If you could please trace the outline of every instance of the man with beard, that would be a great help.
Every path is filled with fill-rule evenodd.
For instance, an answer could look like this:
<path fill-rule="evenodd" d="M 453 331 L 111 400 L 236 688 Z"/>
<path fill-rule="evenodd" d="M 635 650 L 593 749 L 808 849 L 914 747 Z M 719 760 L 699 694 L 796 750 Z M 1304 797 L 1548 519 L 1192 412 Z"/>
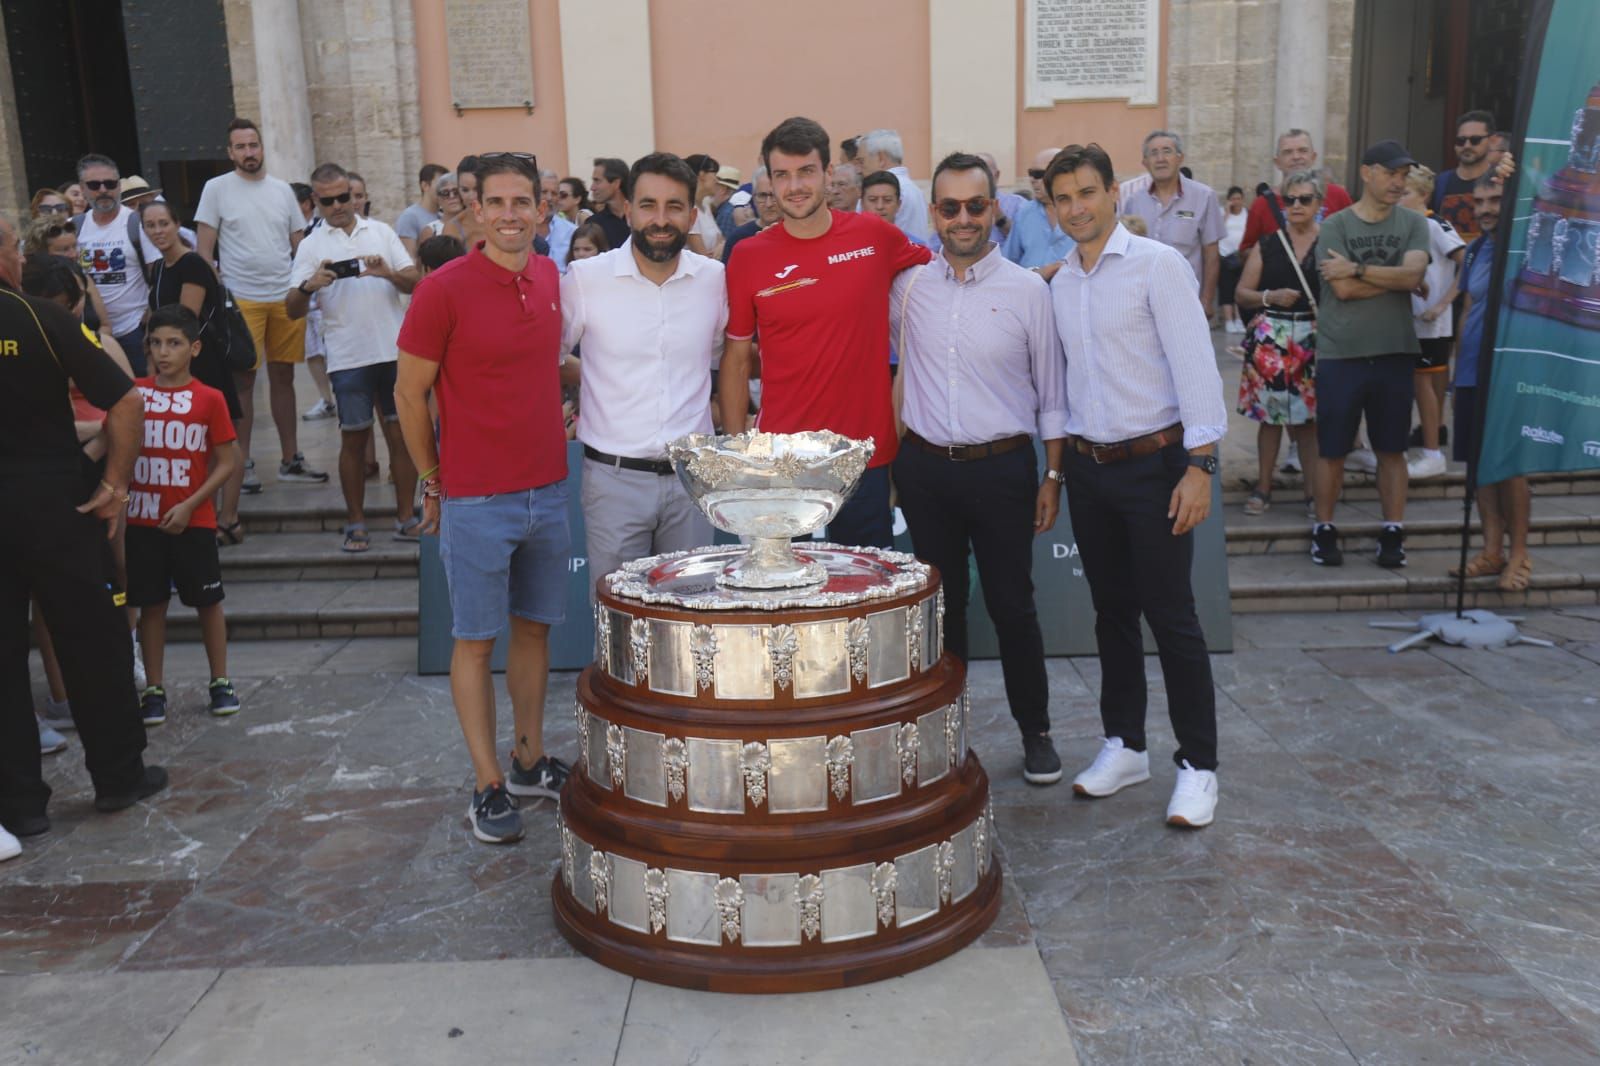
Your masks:
<path fill-rule="evenodd" d="M 710 393 L 712 368 L 720 354 L 728 313 L 722 263 L 685 248 L 695 217 L 696 174 L 680 157 L 655 152 L 636 161 L 628 174 L 628 220 L 632 235 L 619 248 L 571 264 L 561 283 L 562 356 L 582 345 L 581 369 L 565 364 L 563 379 L 581 386 L 578 436 L 584 447 L 582 495 L 590 573 L 597 579 L 634 558 L 710 544 L 713 530 L 680 483 L 666 454 L 667 443 L 683 435 L 712 432 Z"/>
<path fill-rule="evenodd" d="M 1059 512 L 1066 425 L 1065 360 L 1055 326 L 1049 287 L 1037 274 L 1006 260 L 990 236 L 998 204 L 993 173 L 979 156 L 957 153 L 943 159 L 933 173 L 931 222 L 942 244 L 941 254 L 926 266 L 900 274 L 890 299 L 892 337 L 898 342 L 902 370 L 895 385 L 905 431 L 894 467 L 895 482 L 917 556 L 936 565 L 944 578 L 947 646 L 958 658 L 967 659 L 968 552 L 975 556 L 984 597 L 997 632 L 1008 703 L 1023 737 L 1025 781 L 1042 785 L 1058 782 L 1063 771 L 1049 735 L 1048 684 L 1031 577 L 1032 537 L 1051 529 Z M 1047 469 L 1041 482 L 1031 442 L 1036 431 L 1044 443 Z"/>
<path fill-rule="evenodd" d="M 1458 166 L 1438 175 L 1429 205 L 1434 214 L 1448 222 L 1463 239 L 1470 242 L 1480 235 L 1475 208 L 1475 187 L 1479 179 L 1490 173 L 1499 156 L 1491 157 L 1494 147 L 1494 117 L 1489 111 L 1473 110 L 1462 114 L 1457 120 L 1454 144 Z"/>
<path fill-rule="evenodd" d="M 142 375 L 146 367 L 142 324 L 148 301 L 147 282 L 143 267 L 160 259 L 160 254 L 140 228 L 137 213 L 118 199 L 121 180 L 117 164 L 109 157 L 90 153 L 77 162 L 77 175 L 90 202 L 90 210 L 76 219 L 78 235 L 78 259 L 85 273 L 93 280 L 110 315 L 109 327 L 138 375 Z"/>
<path fill-rule="evenodd" d="M 835 212 L 825 205 L 831 140 L 819 123 L 800 117 L 785 120 L 763 139 L 761 154 L 775 193 L 782 221 L 739 244 L 728 264 L 729 325 L 719 380 L 719 397 L 725 431 L 740 433 L 748 423 L 749 378 L 756 334 L 760 333 L 763 399 L 758 426 L 777 433 L 827 429 L 855 439 L 873 438 L 877 448 L 855 492 L 829 523 L 828 538 L 847 545 L 893 546 L 888 469 L 898 447 L 890 395 L 888 307 L 890 288 L 900 270 L 929 262 L 931 251 L 910 241 L 900 229 L 871 214 Z"/>

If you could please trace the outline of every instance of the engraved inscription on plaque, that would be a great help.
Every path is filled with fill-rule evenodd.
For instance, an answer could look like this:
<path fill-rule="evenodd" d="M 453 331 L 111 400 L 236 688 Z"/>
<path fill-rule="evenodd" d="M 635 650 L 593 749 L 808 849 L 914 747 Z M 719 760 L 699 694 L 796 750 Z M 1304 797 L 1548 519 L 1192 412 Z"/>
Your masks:
<path fill-rule="evenodd" d="M 624 727 L 625 746 L 626 750 L 624 792 L 629 798 L 658 806 L 666 806 L 666 785 L 663 752 L 664 734 Z"/>
<path fill-rule="evenodd" d="M 898 745 L 898 725 L 891 724 L 852 732 L 853 760 L 851 774 L 852 802 L 857 805 L 869 803 L 899 795 L 901 787 L 900 760 Z"/>
<path fill-rule="evenodd" d="M 847 693 L 850 689 L 850 674 L 845 619 L 799 624 L 794 627 L 798 640 L 798 649 L 793 661 L 794 695 L 798 698 L 813 698 Z"/>
<path fill-rule="evenodd" d="M 531 52 L 530 8 L 526 0 L 445 0 L 445 20 L 452 105 L 458 109 L 513 107 L 531 109 L 534 103 Z"/>
<path fill-rule="evenodd" d="M 839 942 L 870 936 L 877 931 L 876 903 L 872 885 L 874 864 L 867 863 L 849 867 L 824 870 L 822 874 L 822 941 Z"/>
<path fill-rule="evenodd" d="M 978 871 L 973 844 L 975 825 L 969 825 L 954 835 L 952 841 L 953 847 L 950 877 L 952 902 L 958 902 L 968 896 L 976 889 L 978 881 Z"/>
<path fill-rule="evenodd" d="M 689 765 L 687 777 L 688 803 L 691 810 L 710 813 L 743 814 L 745 807 L 745 791 L 741 764 L 742 744 L 736 740 L 717 740 L 689 737 L 687 744 Z"/>
<path fill-rule="evenodd" d="M 936 843 L 895 858 L 895 892 L 896 924 L 901 927 L 911 925 L 936 913 L 939 908 L 939 880 L 938 869 L 940 844 Z"/>
<path fill-rule="evenodd" d="M 949 772 L 950 764 L 946 727 L 946 708 L 941 708 L 918 717 L 917 782 L 919 786 L 939 780 Z"/>
<path fill-rule="evenodd" d="M 634 684 L 633 656 L 630 640 L 632 618 L 625 613 L 610 609 L 608 631 L 609 639 L 606 667 L 608 674 L 626 684 Z"/>
<path fill-rule="evenodd" d="M 666 935 L 669 940 L 691 943 L 716 945 L 722 940 L 714 892 L 718 878 L 715 874 L 679 870 L 670 867 L 666 870 L 668 906 L 667 910 Z"/>
<path fill-rule="evenodd" d="M 671 695 L 694 696 L 696 691 L 695 668 L 691 648 L 691 623 L 651 618 L 650 622 L 649 687 L 654 691 Z"/>
<path fill-rule="evenodd" d="M 774 813 L 794 813 L 827 810 L 826 737 L 818 736 L 792 739 L 773 739 L 767 743 L 770 759 L 768 775 L 768 809 Z"/>
<path fill-rule="evenodd" d="M 714 627 L 718 646 L 718 655 L 713 690 L 718 699 L 739 700 L 771 700 L 774 696 L 772 662 L 767 643 L 767 626 L 718 625 Z"/>
<path fill-rule="evenodd" d="M 867 615 L 869 637 L 868 654 L 869 687 L 878 687 L 907 679 L 910 674 L 906 607 Z"/>
<path fill-rule="evenodd" d="M 801 941 L 800 909 L 798 898 L 798 873 L 780 874 L 745 874 L 739 879 L 744 893 L 742 915 L 742 943 L 752 947 L 798 945 Z"/>
<path fill-rule="evenodd" d="M 614 923 L 641 933 L 650 932 L 645 885 L 646 865 L 637 861 L 613 854 L 611 858 L 611 882 L 608 903 L 608 915 Z"/>
<path fill-rule="evenodd" d="M 612 789 L 606 744 L 607 722 L 589 713 L 587 732 L 587 748 L 585 754 L 585 772 L 591 781 L 598 786 L 607 790 Z"/>
<path fill-rule="evenodd" d="M 935 597 L 926 597 L 915 609 L 921 612 L 923 620 L 921 631 L 922 647 L 920 659 L 922 671 L 927 671 L 933 668 L 940 653 L 937 647 L 937 624 L 935 616 Z"/>
<path fill-rule="evenodd" d="M 1061 100 L 1126 99 L 1133 105 L 1155 105 L 1159 99 L 1161 0 L 1026 0 L 1024 19 L 1025 55 L 1025 107 L 1048 108 Z"/>
<path fill-rule="evenodd" d="M 591 872 L 591 857 L 594 851 L 593 847 L 573 834 L 573 893 L 578 902 L 592 913 L 595 909 L 595 895 Z"/>

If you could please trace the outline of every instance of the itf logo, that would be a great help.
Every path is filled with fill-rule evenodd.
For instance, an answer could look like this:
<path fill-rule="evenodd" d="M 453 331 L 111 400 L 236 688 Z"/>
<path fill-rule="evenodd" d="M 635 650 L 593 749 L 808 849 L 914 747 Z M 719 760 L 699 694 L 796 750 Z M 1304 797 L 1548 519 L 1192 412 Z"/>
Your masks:
<path fill-rule="evenodd" d="M 1585 441 L 1582 445 L 1583 452 L 1586 456 L 1600 458 L 1600 441 Z"/>
<path fill-rule="evenodd" d="M 1525 425 L 1521 428 L 1521 436 L 1529 439 L 1536 443 L 1558 445 L 1564 444 L 1565 438 L 1561 433 L 1541 427 L 1532 427 Z"/>

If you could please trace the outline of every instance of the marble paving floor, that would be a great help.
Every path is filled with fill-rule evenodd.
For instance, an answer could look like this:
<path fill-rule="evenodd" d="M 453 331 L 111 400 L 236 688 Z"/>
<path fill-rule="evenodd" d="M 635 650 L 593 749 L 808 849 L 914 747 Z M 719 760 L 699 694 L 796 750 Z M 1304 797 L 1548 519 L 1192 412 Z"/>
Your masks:
<path fill-rule="evenodd" d="M 550 804 L 527 806 L 528 839 L 508 849 L 475 844 L 462 823 L 469 778 L 445 678 L 417 678 L 411 639 L 248 642 L 230 650 L 245 711 L 225 722 L 205 716 L 203 658 L 197 644 L 169 651 L 170 720 L 151 732 L 149 759 L 172 768 L 171 791 L 115 816 L 93 814 L 78 745 L 48 759 L 54 829 L 0 868 L 0 1064 L 225 1062 L 436 1063 L 516 1056 L 539 1063 L 926 1062 L 1556 1064 L 1600 1062 L 1600 651 L 1600 608 L 1535 612 L 1524 625 L 1556 648 L 1382 650 L 1388 635 L 1354 614 L 1237 616 L 1237 652 L 1214 658 L 1222 758 L 1218 822 L 1199 833 L 1168 830 L 1161 820 L 1174 772 L 1158 663 L 1149 660 L 1153 782 L 1099 802 L 1025 785 L 997 663 L 973 665 L 974 743 L 991 773 L 1007 888 L 999 921 L 975 946 L 917 975 L 854 992 L 765 999 L 697 995 L 625 979 L 578 957 L 553 929 L 547 891 L 558 858 Z M 1098 750 L 1098 665 L 1091 659 L 1051 661 L 1053 733 L 1070 775 Z M 548 742 L 558 753 L 572 750 L 572 673 L 551 678 Z"/>

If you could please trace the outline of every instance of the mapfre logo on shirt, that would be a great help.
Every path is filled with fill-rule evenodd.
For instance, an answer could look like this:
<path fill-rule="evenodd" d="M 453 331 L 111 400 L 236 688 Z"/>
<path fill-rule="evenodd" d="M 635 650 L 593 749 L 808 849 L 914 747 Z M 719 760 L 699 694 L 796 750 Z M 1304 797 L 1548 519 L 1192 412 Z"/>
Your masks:
<path fill-rule="evenodd" d="M 829 255 L 827 261 L 830 266 L 875 255 L 875 246 L 864 247 Z"/>

